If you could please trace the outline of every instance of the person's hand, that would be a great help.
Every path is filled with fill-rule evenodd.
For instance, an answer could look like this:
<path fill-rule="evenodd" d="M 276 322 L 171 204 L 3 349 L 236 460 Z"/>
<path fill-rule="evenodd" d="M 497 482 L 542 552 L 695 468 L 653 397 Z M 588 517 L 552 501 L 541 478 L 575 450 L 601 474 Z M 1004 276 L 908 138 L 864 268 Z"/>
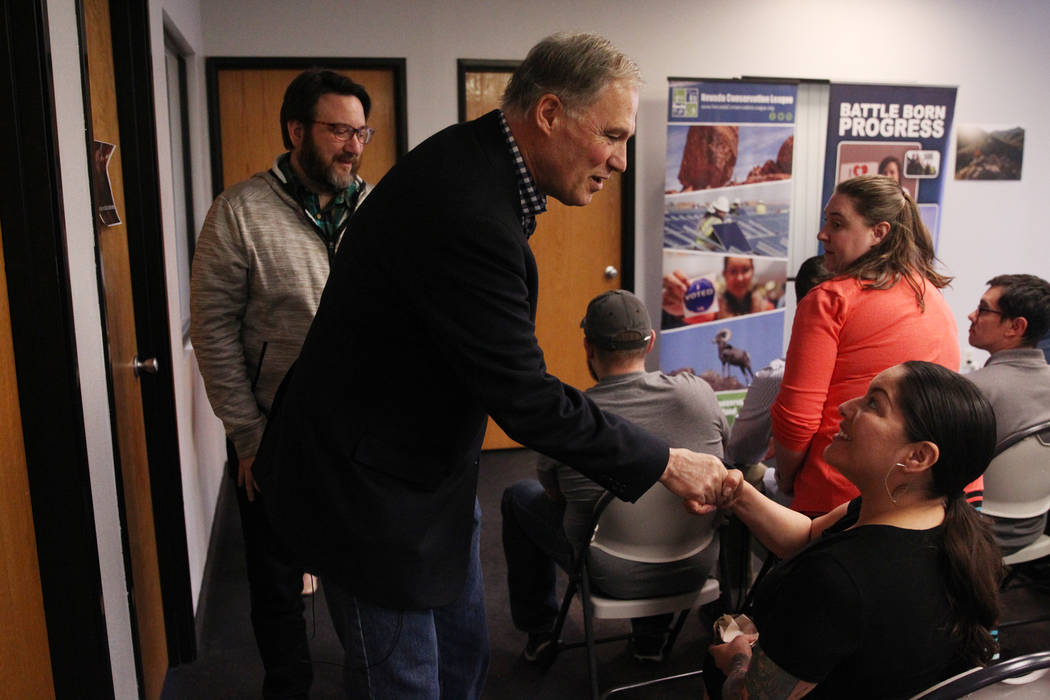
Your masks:
<path fill-rule="evenodd" d="M 256 493 L 262 493 L 254 479 L 252 472 L 252 466 L 254 461 L 254 457 L 239 460 L 238 464 L 237 485 L 245 489 L 247 497 L 250 502 L 254 500 Z"/>
<path fill-rule="evenodd" d="M 720 460 L 712 455 L 693 452 L 683 448 L 670 448 L 668 464 L 659 480 L 662 484 L 685 501 L 685 507 L 695 514 L 706 514 L 715 510 L 719 501 L 722 484 L 728 471 Z"/>
<path fill-rule="evenodd" d="M 688 288 L 689 280 L 681 270 L 675 270 L 670 274 L 664 275 L 662 283 L 662 307 L 665 312 L 673 316 L 680 318 L 684 316 L 684 295 Z"/>
<path fill-rule="evenodd" d="M 752 655 L 751 645 L 757 638 L 758 634 L 741 634 L 731 642 L 709 646 L 708 651 L 716 665 L 727 678 L 735 674 L 745 673 Z"/>
<path fill-rule="evenodd" d="M 727 473 L 725 478 L 722 483 L 717 505 L 721 509 L 731 509 L 743 490 L 745 480 L 743 472 L 738 469 L 730 469 Z"/>
<path fill-rule="evenodd" d="M 780 493 L 787 495 L 792 495 L 794 491 L 794 483 L 798 474 L 802 470 L 808 450 L 797 451 L 789 449 L 774 439 L 774 447 L 777 462 L 774 475 L 775 482 Z"/>

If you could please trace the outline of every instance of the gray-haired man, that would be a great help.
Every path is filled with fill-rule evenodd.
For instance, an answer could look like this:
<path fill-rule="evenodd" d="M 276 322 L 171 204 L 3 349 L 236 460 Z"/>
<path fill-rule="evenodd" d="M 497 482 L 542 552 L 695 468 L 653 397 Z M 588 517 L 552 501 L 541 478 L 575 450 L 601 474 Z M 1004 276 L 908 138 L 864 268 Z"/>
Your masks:
<path fill-rule="evenodd" d="M 389 172 L 355 216 L 297 364 L 282 384 L 257 463 L 270 513 L 304 563 L 319 571 L 347 656 L 345 671 L 348 690 L 361 696 L 474 698 L 480 696 L 489 658 L 478 545 L 477 475 L 487 413 L 516 441 L 573 464 L 624 499 L 635 500 L 658 479 L 701 511 L 717 501 L 725 469 L 717 458 L 669 447 L 665 441 L 601 410 L 580 393 L 548 374 L 534 332 L 538 271 L 527 241 L 548 194 L 571 205 L 586 205 L 614 172 L 626 169 L 626 141 L 634 133 L 639 79 L 636 65 L 599 36 L 558 34 L 535 46 L 510 79 L 502 109 L 442 131 L 413 149 Z"/>

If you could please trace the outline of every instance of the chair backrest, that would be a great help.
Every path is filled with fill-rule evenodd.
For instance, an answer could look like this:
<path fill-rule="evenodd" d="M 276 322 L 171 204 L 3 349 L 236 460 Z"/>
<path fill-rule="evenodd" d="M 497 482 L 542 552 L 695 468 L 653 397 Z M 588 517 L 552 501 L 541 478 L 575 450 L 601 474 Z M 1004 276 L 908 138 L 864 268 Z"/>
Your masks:
<path fill-rule="evenodd" d="M 911 700 L 952 700 L 973 695 L 973 697 L 997 697 L 1008 694 L 1012 697 L 1046 697 L 1045 674 L 1032 673 L 1050 667 L 1050 651 L 1043 651 L 1013 658 L 982 668 L 972 669 L 940 683 L 914 696 Z M 1007 690 L 1001 686 L 995 689 L 989 687 L 1001 683 L 1013 684 L 1013 683 L 1040 683 L 1035 694 L 1025 694 Z M 983 688 L 988 688 L 991 692 L 986 695 L 978 692 Z"/>
<path fill-rule="evenodd" d="M 984 497 L 982 512 L 998 517 L 1013 518 L 1028 518 L 1038 516 L 1050 510 L 1050 424 L 1040 424 L 1003 440 L 998 453 L 992 460 L 984 474 Z"/>
<path fill-rule="evenodd" d="M 658 482 L 633 504 L 616 499 L 610 501 L 600 516 L 591 546 L 619 558 L 646 563 L 665 563 L 688 558 L 708 546 L 714 537 L 716 513 L 699 516 L 687 511 L 681 499 Z"/>

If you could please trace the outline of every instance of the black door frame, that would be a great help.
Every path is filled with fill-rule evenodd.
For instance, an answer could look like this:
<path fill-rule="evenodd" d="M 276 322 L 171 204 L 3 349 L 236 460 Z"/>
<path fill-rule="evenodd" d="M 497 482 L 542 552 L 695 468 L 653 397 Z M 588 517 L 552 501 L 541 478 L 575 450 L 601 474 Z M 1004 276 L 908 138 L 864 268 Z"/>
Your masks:
<path fill-rule="evenodd" d="M 628 167 L 621 177 L 621 288 L 635 292 L 635 167 Z M 459 58 L 457 62 L 457 96 L 458 122 L 466 121 L 466 73 L 511 72 L 520 65 L 520 60 L 512 59 L 467 59 Z M 629 166 L 635 165 L 635 138 L 633 134 L 627 143 L 627 159 Z"/>
<path fill-rule="evenodd" d="M 46 0 L 0 0 L 0 125 L 6 137 L 0 141 L 0 157 L 8 175 L 0 200 L 17 381 L 53 677 L 57 696 L 113 697 L 114 691 L 96 537 L 64 224 Z M 110 0 L 119 124 L 122 134 L 136 328 L 141 356 L 157 358 L 163 371 L 141 382 L 158 556 L 170 665 L 193 660 L 196 650 L 179 459 L 165 282 L 148 9 L 135 0 Z M 84 85 L 86 77 L 82 3 L 76 3 Z M 119 517 L 126 531 L 122 498 Z"/>
<path fill-rule="evenodd" d="M 306 70 L 311 68 L 322 67 L 334 70 L 367 70 L 372 69 L 389 70 L 392 74 L 394 95 L 395 147 L 396 159 L 400 159 L 408 151 L 407 115 L 406 62 L 404 58 L 303 57 L 234 57 L 216 56 L 206 58 L 207 108 L 210 138 L 213 197 L 218 197 L 230 183 L 224 183 L 222 159 L 221 119 L 219 105 L 218 73 L 225 70 Z"/>
<path fill-rule="evenodd" d="M 147 3 L 136 0 L 110 0 L 114 71 L 119 128 L 121 133 L 128 243 L 139 357 L 157 359 L 161 372 L 142 375 L 140 380 L 149 466 L 156 544 L 170 666 L 192 661 L 197 654 L 186 536 L 173 376 L 173 357 L 169 327 L 153 80 L 151 34 Z M 86 82 L 86 61 L 81 62 Z"/>
<path fill-rule="evenodd" d="M 55 692 L 58 697 L 113 697 L 114 693 L 91 494 L 90 476 L 79 379 L 61 197 L 46 5 L 45 0 L 0 0 L 0 96 L 0 162 L 5 163 L 5 186 L 0 189 L 0 207 L 17 380 L 38 557 Z"/>

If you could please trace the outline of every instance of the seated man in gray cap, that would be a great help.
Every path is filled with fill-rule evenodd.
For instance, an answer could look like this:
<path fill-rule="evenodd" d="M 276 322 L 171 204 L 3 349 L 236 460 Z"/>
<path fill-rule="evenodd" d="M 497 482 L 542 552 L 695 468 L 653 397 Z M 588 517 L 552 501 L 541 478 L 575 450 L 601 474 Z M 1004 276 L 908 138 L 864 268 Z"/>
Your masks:
<path fill-rule="evenodd" d="M 674 444 L 721 458 L 728 435 L 727 422 L 708 383 L 690 373 L 673 376 L 645 370 L 645 359 L 652 348 L 655 336 L 646 307 L 635 295 L 623 290 L 611 290 L 591 300 L 582 323 L 588 368 L 598 383 L 585 392 L 600 407 L 645 428 Z M 555 564 L 568 570 L 574 554 L 589 542 L 592 510 L 605 489 L 571 467 L 540 456 L 537 480 L 522 480 L 504 490 L 502 502 L 504 552 L 507 560 L 511 611 L 515 626 L 529 635 L 524 657 L 534 662 L 552 642 L 552 627 L 558 611 Z M 613 557 L 591 564 L 592 581 L 611 597 L 627 598 L 674 594 L 697 586 L 715 567 L 718 556 L 718 538 L 687 561 L 670 565 L 642 564 Z M 662 661 L 668 615 L 632 620 L 635 636 L 634 657 L 640 661 Z"/>

